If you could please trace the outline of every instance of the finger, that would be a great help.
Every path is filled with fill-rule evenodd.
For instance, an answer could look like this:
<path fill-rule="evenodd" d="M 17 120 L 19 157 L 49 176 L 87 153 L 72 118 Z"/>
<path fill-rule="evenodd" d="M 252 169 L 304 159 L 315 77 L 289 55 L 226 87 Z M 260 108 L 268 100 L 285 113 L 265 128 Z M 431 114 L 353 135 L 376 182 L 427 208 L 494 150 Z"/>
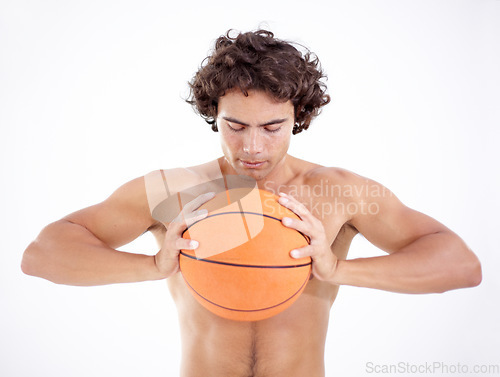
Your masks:
<path fill-rule="evenodd" d="M 310 237 L 312 236 L 312 230 L 310 225 L 304 221 L 299 219 L 295 219 L 288 217 L 283 217 L 282 222 L 283 225 L 289 228 L 294 229 Z"/>
<path fill-rule="evenodd" d="M 215 196 L 215 192 L 208 192 L 200 195 L 186 204 L 182 209 L 178 216 L 174 221 L 180 223 L 182 229 L 185 229 L 184 225 L 192 223 L 198 220 L 191 221 L 189 220 L 193 217 L 192 213 L 203 204 Z"/>
<path fill-rule="evenodd" d="M 189 213 L 184 217 L 184 229 L 190 226 L 196 222 L 208 216 L 208 210 L 206 209 L 201 209 L 201 210 Z"/>
<path fill-rule="evenodd" d="M 291 257 L 297 259 L 305 257 L 312 257 L 314 253 L 314 249 L 312 246 L 308 245 L 303 247 L 291 250 L 290 253 Z"/>
<path fill-rule="evenodd" d="M 178 238 L 175 243 L 175 249 L 178 250 L 184 249 L 185 250 L 192 250 L 196 249 L 199 245 L 197 241 L 189 239 L 179 238 Z"/>
<path fill-rule="evenodd" d="M 197 209 L 203 204 L 214 197 L 215 196 L 215 192 L 209 192 L 200 195 L 186 204 L 183 209 L 182 212 L 185 214 L 192 212 Z"/>
<path fill-rule="evenodd" d="M 292 211 L 301 218 L 304 219 L 308 217 L 313 216 L 312 215 L 306 207 L 301 203 L 297 200 L 291 196 L 285 195 L 287 194 L 280 193 L 280 197 L 278 200 L 279 203 Z"/>
<path fill-rule="evenodd" d="M 203 218 L 207 217 L 208 213 L 207 209 L 202 209 L 195 212 L 188 213 L 185 217 L 182 212 L 170 223 L 168 229 L 172 231 L 176 238 L 181 236 L 184 231 L 189 227 L 198 221 L 202 220 Z"/>

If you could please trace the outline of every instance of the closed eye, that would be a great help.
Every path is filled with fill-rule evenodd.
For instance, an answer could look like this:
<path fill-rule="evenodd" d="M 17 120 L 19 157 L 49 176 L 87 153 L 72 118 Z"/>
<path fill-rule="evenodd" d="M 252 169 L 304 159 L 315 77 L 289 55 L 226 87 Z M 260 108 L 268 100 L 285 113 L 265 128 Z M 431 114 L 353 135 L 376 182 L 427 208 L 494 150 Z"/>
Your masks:
<path fill-rule="evenodd" d="M 227 124 L 228 127 L 230 131 L 235 132 L 239 132 L 244 130 L 245 128 L 246 127 L 236 128 L 233 127 L 229 124 Z M 280 131 L 281 129 L 281 127 L 277 127 L 279 128 L 273 129 L 265 128 L 266 131 L 271 133 L 275 133 Z"/>
<path fill-rule="evenodd" d="M 280 131 L 281 127 L 279 127 L 275 129 L 267 129 L 266 127 L 266 131 L 273 133 Z"/>
<path fill-rule="evenodd" d="M 228 126 L 230 130 L 230 131 L 235 132 L 239 132 L 243 130 L 244 128 L 245 127 L 238 128 L 234 128 L 228 124 Z"/>

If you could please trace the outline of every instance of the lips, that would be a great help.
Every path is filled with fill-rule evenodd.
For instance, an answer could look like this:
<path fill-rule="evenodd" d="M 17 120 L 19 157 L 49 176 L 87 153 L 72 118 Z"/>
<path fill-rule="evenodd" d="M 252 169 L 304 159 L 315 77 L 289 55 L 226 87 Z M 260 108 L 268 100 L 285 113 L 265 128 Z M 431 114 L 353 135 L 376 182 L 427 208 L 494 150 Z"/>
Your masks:
<path fill-rule="evenodd" d="M 261 166 L 267 161 L 248 161 L 240 160 L 242 164 L 246 167 L 251 168 L 256 168 Z"/>

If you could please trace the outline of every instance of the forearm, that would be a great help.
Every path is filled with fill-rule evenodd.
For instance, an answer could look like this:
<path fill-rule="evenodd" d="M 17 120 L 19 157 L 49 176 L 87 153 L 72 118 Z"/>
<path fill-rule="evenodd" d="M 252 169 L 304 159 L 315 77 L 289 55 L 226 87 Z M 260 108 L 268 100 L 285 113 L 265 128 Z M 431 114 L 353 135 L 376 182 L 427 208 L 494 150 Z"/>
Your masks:
<path fill-rule="evenodd" d="M 88 230 L 84 227 L 67 221 L 58 221 L 44 228 L 36 240 L 29 245 L 23 255 L 22 268 L 26 274 L 37 276 L 61 284 L 87 286 L 140 281 L 155 280 L 163 278 L 157 270 L 153 256 L 128 253 L 115 250 L 109 247 L 97 238 Z"/>
<path fill-rule="evenodd" d="M 362 258 L 338 262 L 332 281 L 335 284 L 365 287 L 403 293 L 438 293 L 453 289 L 475 286 L 481 281 L 481 267 L 477 258 L 458 237 L 452 233 L 440 232 L 422 237 L 398 251 L 389 255 L 369 258 Z"/>

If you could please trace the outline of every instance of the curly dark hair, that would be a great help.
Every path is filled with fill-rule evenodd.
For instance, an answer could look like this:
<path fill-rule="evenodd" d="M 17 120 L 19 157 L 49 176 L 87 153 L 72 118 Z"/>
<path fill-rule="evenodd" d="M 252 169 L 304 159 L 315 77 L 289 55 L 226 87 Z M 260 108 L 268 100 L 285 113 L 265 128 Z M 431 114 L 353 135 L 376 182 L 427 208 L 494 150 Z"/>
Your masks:
<path fill-rule="evenodd" d="M 272 32 L 265 30 L 241 33 L 231 38 L 232 28 L 227 33 L 217 39 L 211 55 L 204 59 L 200 68 L 189 83 L 190 89 L 190 95 L 186 100 L 212 127 L 213 131 L 218 132 L 216 121 L 219 98 L 229 90 L 239 88 L 246 97 L 249 89 L 263 90 L 279 101 L 291 101 L 294 107 L 295 117 L 295 124 L 293 128 L 294 135 L 308 128 L 313 118 L 319 115 L 321 107 L 330 102 L 330 96 L 326 94 L 326 85 L 322 80 L 326 78 L 321 68 L 317 56 L 303 46 L 305 53 L 303 54 L 289 42 L 277 39 Z"/>

